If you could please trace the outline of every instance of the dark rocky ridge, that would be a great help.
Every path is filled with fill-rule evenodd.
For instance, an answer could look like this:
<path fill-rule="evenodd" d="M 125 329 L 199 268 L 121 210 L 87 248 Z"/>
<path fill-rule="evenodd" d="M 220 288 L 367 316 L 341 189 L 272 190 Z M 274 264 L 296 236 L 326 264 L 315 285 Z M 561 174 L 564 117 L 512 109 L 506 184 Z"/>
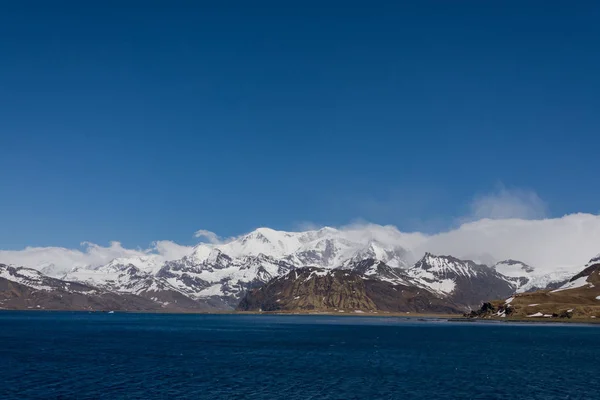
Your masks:
<path fill-rule="evenodd" d="M 298 269 L 278 278 L 274 279 L 261 288 L 255 289 L 247 293 L 238 306 L 239 311 L 318 311 L 322 312 L 335 311 L 374 311 L 407 312 L 457 313 L 461 312 L 460 308 L 451 302 L 437 297 L 428 291 L 412 286 L 407 286 L 364 277 L 354 271 L 337 269 L 329 270 L 311 267 Z"/>

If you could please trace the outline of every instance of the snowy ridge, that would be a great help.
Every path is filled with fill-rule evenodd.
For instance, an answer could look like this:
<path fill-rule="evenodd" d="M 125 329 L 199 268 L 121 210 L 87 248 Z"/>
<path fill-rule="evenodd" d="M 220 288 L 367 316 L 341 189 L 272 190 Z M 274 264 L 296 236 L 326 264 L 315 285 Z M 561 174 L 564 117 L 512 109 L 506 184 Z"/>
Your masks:
<path fill-rule="evenodd" d="M 477 271 L 470 266 L 475 263 L 468 262 L 445 256 L 437 256 L 427 252 L 424 257 L 408 270 L 408 275 L 416 281 L 420 285 L 432 291 L 445 296 L 450 294 L 456 289 L 456 278 L 460 276 L 466 278 L 470 278 L 477 275 Z"/>
<path fill-rule="evenodd" d="M 465 261 L 449 256 L 437 256 L 427 252 L 424 257 L 410 270 L 417 273 L 424 271 L 432 275 L 438 276 L 462 276 L 468 278 L 477 276 L 478 272 L 477 264 L 469 260 Z"/>
<path fill-rule="evenodd" d="M 509 259 L 504 261 L 499 262 L 494 265 L 494 269 L 505 276 L 510 277 L 518 277 L 529 276 L 534 272 L 534 268 L 520 261 L 513 260 Z"/>
<path fill-rule="evenodd" d="M 517 293 L 522 293 L 535 290 L 542 290 L 553 286 L 555 287 L 568 280 L 573 276 L 573 271 L 570 269 L 561 269 L 553 272 L 539 275 L 540 274 L 533 274 L 526 276 L 527 280 L 524 284 L 517 286 Z"/>
<path fill-rule="evenodd" d="M 120 265 L 126 265 L 130 264 L 134 266 L 140 270 L 144 272 L 153 274 L 159 270 L 162 264 L 157 256 L 150 255 L 143 257 L 117 258 L 108 263 L 106 267 L 116 266 L 117 271 Z"/>
<path fill-rule="evenodd" d="M 57 290 L 74 293 L 96 293 L 96 288 L 82 285 L 80 283 L 67 281 L 53 278 L 46 275 L 34 269 L 22 267 L 17 267 L 0 264 L 0 278 L 22 285 L 35 290 L 51 292 Z"/>
<path fill-rule="evenodd" d="M 0 264 L 0 277 L 13 282 L 38 290 L 43 290 L 48 291 L 53 290 L 52 286 L 48 285 L 46 281 L 48 278 L 38 271 L 33 269 L 18 267 L 14 267 Z"/>
<path fill-rule="evenodd" d="M 557 292 L 570 289 L 574 289 L 584 287 L 593 288 L 595 287 L 593 277 L 594 274 L 598 274 L 598 271 L 600 271 L 600 255 L 593 258 L 586 264 L 581 272 L 573 277 L 567 282 L 565 284 L 554 290 L 551 292 Z"/>
<path fill-rule="evenodd" d="M 570 281 L 563 285 L 559 288 L 552 291 L 553 293 L 555 292 L 559 292 L 565 290 L 578 288 L 583 287 L 593 287 L 592 283 L 587 282 L 588 277 L 587 276 L 583 276 L 571 281 Z"/>
<path fill-rule="evenodd" d="M 143 271 L 132 263 L 126 264 L 129 259 L 116 259 L 104 266 L 92 269 L 86 268 L 75 268 L 64 277 L 65 280 L 75 281 L 80 282 L 107 290 L 122 293 L 129 293 L 139 295 L 149 292 L 154 292 L 176 290 L 165 281 L 148 272 Z"/>
<path fill-rule="evenodd" d="M 268 256 L 274 259 L 280 259 L 297 266 L 337 267 L 353 259 L 377 258 L 394 267 L 407 267 L 413 262 L 412 255 L 402 246 L 400 238 L 385 242 L 373 237 L 358 235 L 348 232 L 326 227 L 315 231 L 297 232 L 289 232 L 277 231 L 267 228 L 260 228 L 250 233 L 225 244 L 200 244 L 195 247 L 191 255 L 187 257 L 196 264 L 206 261 L 212 250 L 216 249 L 234 259 L 246 256 L 257 256 L 261 254 Z"/>
<path fill-rule="evenodd" d="M 598 254 L 589 261 L 584 267 L 584 269 L 592 266 L 596 264 L 600 264 L 600 254 Z"/>
<path fill-rule="evenodd" d="M 407 271 L 408 276 L 419 286 L 426 288 L 439 296 L 451 299 L 457 303 L 469 307 L 477 306 L 488 297 L 498 298 L 508 297 L 515 292 L 515 285 L 511 278 L 504 276 L 489 266 L 477 264 L 469 260 L 462 260 L 449 256 L 438 256 L 427 252 L 424 257 Z"/>
<path fill-rule="evenodd" d="M 273 278 L 288 272 L 295 267 L 262 254 L 255 256 L 245 256 L 234 259 L 226 255 L 219 250 L 213 249 L 210 257 L 197 264 L 195 258 L 185 258 L 181 260 L 169 262 L 158 272 L 157 276 L 163 278 L 170 284 L 187 295 L 194 298 L 202 298 L 216 296 L 222 296 L 234 298 L 238 298 L 249 288 L 258 286 L 267 282 Z"/>

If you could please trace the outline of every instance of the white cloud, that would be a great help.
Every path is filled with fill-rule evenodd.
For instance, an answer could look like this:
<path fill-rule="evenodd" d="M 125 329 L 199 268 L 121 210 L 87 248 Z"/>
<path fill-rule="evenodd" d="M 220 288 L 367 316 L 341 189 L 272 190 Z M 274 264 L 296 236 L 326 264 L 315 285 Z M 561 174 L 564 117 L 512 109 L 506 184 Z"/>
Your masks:
<path fill-rule="evenodd" d="M 21 250 L 0 250 L 0 263 L 5 263 L 39 269 L 47 267 L 53 269 L 58 274 L 66 272 L 74 267 L 99 266 L 107 263 L 116 258 L 142 257 L 152 255 L 156 257 L 158 262 L 162 262 L 180 258 L 192 252 L 192 247 L 182 246 L 170 241 L 155 241 L 150 249 L 128 249 L 123 247 L 121 243 L 115 241 L 106 247 L 87 242 L 82 243 L 82 249 L 72 249 L 60 247 L 27 247 Z"/>
<path fill-rule="evenodd" d="M 559 218 L 534 220 L 516 219 L 484 219 L 463 224 L 459 228 L 431 236 L 413 250 L 418 254 L 428 251 L 439 254 L 448 254 L 460 257 L 478 254 L 488 254 L 498 261 L 511 258 L 523 261 L 541 270 L 551 270 L 564 267 L 579 268 L 600 251 L 600 216 L 589 214 L 572 214 Z"/>
<path fill-rule="evenodd" d="M 362 223 L 353 224 L 339 228 L 349 240 L 367 242 L 372 239 L 388 244 L 397 244 L 411 250 L 415 258 L 420 258 L 426 252 L 442 255 L 451 255 L 461 258 L 477 259 L 482 262 L 500 261 L 511 258 L 523 261 L 535 267 L 539 272 L 550 271 L 561 268 L 570 268 L 576 271 L 600 252 L 600 215 L 586 214 L 569 214 L 563 217 L 533 220 L 519 218 L 501 219 L 486 218 L 464 223 L 455 229 L 431 235 L 424 234 L 419 232 L 407 233 L 399 231 L 396 227 Z"/>
<path fill-rule="evenodd" d="M 468 219 L 474 220 L 478 220 L 486 218 L 495 219 L 509 219 L 513 218 L 526 219 L 540 219 L 545 217 L 547 212 L 547 207 L 545 203 L 534 191 L 519 189 L 507 189 L 501 186 L 496 192 L 476 197 L 471 204 L 471 214 Z"/>
<path fill-rule="evenodd" d="M 315 223 L 311 221 L 300 221 L 293 224 L 294 228 L 298 230 L 299 231 L 311 231 L 318 230 L 323 227 L 323 225 Z"/>
<path fill-rule="evenodd" d="M 146 252 L 150 252 L 158 255 L 166 261 L 174 260 L 179 259 L 191 253 L 193 249 L 193 246 L 188 246 L 180 245 L 174 242 L 166 240 L 159 241 L 153 242 L 151 250 L 147 250 Z"/>
<path fill-rule="evenodd" d="M 222 243 L 222 239 L 216 234 L 214 232 L 202 229 L 197 231 L 196 231 L 194 235 L 197 238 L 202 238 L 206 239 L 209 243 L 214 244 L 218 244 Z"/>
<path fill-rule="evenodd" d="M 392 225 L 386 225 L 384 226 L 376 224 L 359 222 L 358 222 L 338 228 L 343 232 L 344 237 L 350 241 L 367 244 L 371 241 L 376 241 L 391 246 L 400 246 L 409 249 L 413 249 L 421 245 L 427 241 L 427 235 L 419 232 L 411 232 L 413 233 L 402 232 L 396 227 Z"/>

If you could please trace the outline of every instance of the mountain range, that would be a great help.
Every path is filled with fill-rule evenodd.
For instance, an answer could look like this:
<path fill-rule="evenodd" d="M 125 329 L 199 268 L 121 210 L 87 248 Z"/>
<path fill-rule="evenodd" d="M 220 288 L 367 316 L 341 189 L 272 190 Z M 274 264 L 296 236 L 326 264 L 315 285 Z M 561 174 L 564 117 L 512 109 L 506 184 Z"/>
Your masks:
<path fill-rule="evenodd" d="M 453 311 L 477 309 L 483 301 L 541 289 L 556 289 L 570 279 L 578 271 L 571 270 L 540 273 L 535 267 L 516 260 L 507 260 L 487 265 L 450 256 L 427 254 L 417 260 L 402 238 L 386 239 L 375 237 L 359 237 L 331 228 L 300 232 L 284 232 L 260 227 L 251 233 L 222 244 L 201 243 L 189 254 L 177 260 L 162 262 L 154 255 L 115 259 L 105 265 L 76 267 L 64 272 L 52 265 L 44 265 L 41 271 L 0 264 L 0 278 L 5 289 L 9 287 L 14 298 L 37 293 L 60 293 L 64 298 L 77 297 L 66 308 L 85 308 L 96 302 L 106 308 L 99 299 L 123 297 L 127 306 L 113 307 L 119 309 L 178 310 L 226 310 L 291 309 L 295 307 L 318 310 L 343 309 L 383 309 L 397 311 Z M 39 300 L 40 304 L 18 303 L 4 299 L 0 307 L 38 307 L 58 307 L 58 303 Z M 343 293 L 345 285 L 355 288 L 357 294 L 351 302 Z M 314 283 L 312 291 L 303 298 L 304 288 L 299 282 L 309 282 L 308 275 Z M 290 292 L 291 298 L 274 298 L 273 293 Z M 325 293 L 326 300 L 314 301 Z M 280 286 L 286 290 L 271 292 Z M 403 296 L 396 295 L 399 289 Z"/>

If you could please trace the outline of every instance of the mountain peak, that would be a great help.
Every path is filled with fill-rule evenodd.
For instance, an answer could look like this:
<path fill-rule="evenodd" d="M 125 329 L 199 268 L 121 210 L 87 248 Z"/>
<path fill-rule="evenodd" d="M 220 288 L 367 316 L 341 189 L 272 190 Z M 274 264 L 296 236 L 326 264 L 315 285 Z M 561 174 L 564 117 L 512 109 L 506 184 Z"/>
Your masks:
<path fill-rule="evenodd" d="M 430 272 L 441 277 L 454 276 L 474 277 L 481 271 L 489 269 L 489 267 L 477 264 L 470 260 L 461 260 L 455 257 L 446 255 L 437 255 L 427 252 L 410 270 L 421 270 Z"/>
<path fill-rule="evenodd" d="M 510 259 L 498 262 L 494 265 L 494 269 L 498 272 L 506 276 L 511 277 L 520 277 L 527 276 L 534 272 L 534 268 L 523 262 L 516 260 Z"/>
<path fill-rule="evenodd" d="M 466 264 L 470 263 L 475 264 L 472 260 L 462 260 L 453 256 L 447 255 L 439 255 L 428 252 L 427 251 L 419 262 L 428 262 L 433 264 L 444 263 L 461 263 Z"/>
<path fill-rule="evenodd" d="M 273 233 L 267 231 L 266 228 L 260 228 L 250 233 L 242 238 L 242 242 L 247 242 L 252 240 L 256 240 L 260 241 L 264 243 L 270 243 L 270 241 L 267 237 Z"/>
<path fill-rule="evenodd" d="M 598 255 L 592 258 L 586 265 L 587 266 L 591 266 L 595 264 L 600 264 L 600 254 L 598 254 Z"/>

